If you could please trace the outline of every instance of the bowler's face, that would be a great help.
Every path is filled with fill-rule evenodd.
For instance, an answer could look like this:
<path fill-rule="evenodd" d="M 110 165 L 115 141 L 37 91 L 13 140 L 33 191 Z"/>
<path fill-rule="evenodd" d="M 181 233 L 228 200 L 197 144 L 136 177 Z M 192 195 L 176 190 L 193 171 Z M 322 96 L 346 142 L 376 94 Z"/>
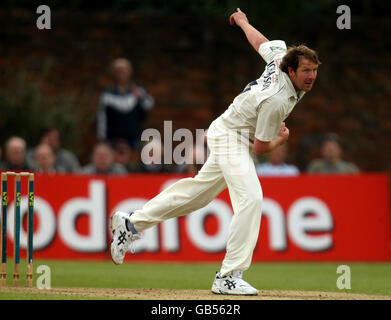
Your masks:
<path fill-rule="evenodd" d="M 318 65 L 307 59 L 300 56 L 299 61 L 299 65 L 296 71 L 290 68 L 289 72 L 289 76 L 294 86 L 297 91 L 303 91 L 307 92 L 311 90 L 317 76 Z"/>

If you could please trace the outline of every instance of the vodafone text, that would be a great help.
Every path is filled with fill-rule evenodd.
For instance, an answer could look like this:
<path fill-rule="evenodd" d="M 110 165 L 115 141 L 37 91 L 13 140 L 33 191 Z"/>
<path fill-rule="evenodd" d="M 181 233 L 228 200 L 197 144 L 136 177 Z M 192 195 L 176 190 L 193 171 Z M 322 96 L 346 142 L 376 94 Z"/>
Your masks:
<path fill-rule="evenodd" d="M 36 206 L 35 211 L 39 227 L 34 233 L 34 246 L 36 250 L 44 249 L 50 246 L 55 236 L 59 236 L 66 247 L 78 252 L 105 252 L 110 231 L 108 227 L 109 212 L 107 212 L 106 196 L 108 192 L 105 181 L 91 179 L 87 185 L 88 191 L 85 197 L 70 197 L 59 206 L 55 210 L 49 200 L 37 195 L 35 202 Z M 288 239 L 299 249 L 310 252 L 317 252 L 327 250 L 333 246 L 333 232 L 334 225 L 332 213 L 326 203 L 317 197 L 305 196 L 294 199 L 285 211 L 276 200 L 265 197 L 263 203 L 263 216 L 267 221 L 269 246 L 272 251 L 285 251 L 288 246 Z M 205 207 L 183 217 L 185 232 L 192 245 L 199 250 L 208 253 L 215 253 L 224 251 L 228 235 L 229 227 L 233 213 L 232 208 L 227 201 L 217 198 Z M 143 239 L 136 242 L 136 252 L 157 252 L 161 250 L 174 253 L 180 251 L 182 239 L 178 219 L 174 218 L 165 221 L 149 229 L 145 230 Z M 137 197 L 123 199 L 114 205 L 113 211 L 120 210 L 125 211 L 134 210 L 142 207 L 149 199 Z M 76 226 L 75 222 L 81 216 L 88 216 L 88 234 L 81 234 Z M 213 216 L 218 227 L 216 231 L 212 234 L 205 229 L 205 218 Z M 13 240 L 13 226 L 14 202 L 8 208 L 9 221 L 8 230 L 9 235 Z M 27 241 L 27 233 L 21 228 L 21 246 L 25 248 Z M 172 179 L 165 182 L 161 188 L 165 188 L 176 180 Z M 28 211 L 22 206 L 22 213 Z"/>

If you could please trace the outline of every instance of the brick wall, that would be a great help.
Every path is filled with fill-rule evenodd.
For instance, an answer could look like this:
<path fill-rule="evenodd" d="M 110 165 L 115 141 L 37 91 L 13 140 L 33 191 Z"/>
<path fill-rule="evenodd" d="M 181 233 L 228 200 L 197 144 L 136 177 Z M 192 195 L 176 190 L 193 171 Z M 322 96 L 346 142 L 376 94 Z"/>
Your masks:
<path fill-rule="evenodd" d="M 1 69 L 27 72 L 32 81 L 40 81 L 45 94 L 62 96 L 71 95 L 79 97 L 80 104 L 74 104 L 75 112 L 82 113 L 84 121 L 80 126 L 82 148 L 77 151 L 83 162 L 88 161 L 91 147 L 95 142 L 95 115 L 100 89 L 108 82 L 107 71 L 109 63 L 118 56 L 125 56 L 133 61 L 136 81 L 145 87 L 155 98 L 156 104 L 147 121 L 147 127 L 162 128 L 163 120 L 173 120 L 173 128 L 188 128 L 194 132 L 196 128 L 206 128 L 215 117 L 222 113 L 244 86 L 261 74 L 264 63 L 248 44 L 240 30 L 229 26 L 226 18 L 213 18 L 189 16 L 143 15 L 125 14 L 117 15 L 101 13 L 90 14 L 63 12 L 52 12 L 52 30 L 39 31 L 35 26 L 36 13 L 14 10 L 10 12 L 2 10 L 0 14 L 2 25 L 0 32 L 0 65 Z M 386 51 L 391 46 L 386 30 L 391 24 L 385 21 L 371 25 L 364 21 L 354 21 L 352 30 L 339 31 L 335 26 L 335 21 L 307 21 L 300 23 L 293 20 L 280 27 L 278 36 L 266 34 L 272 38 L 284 38 L 288 44 L 304 42 L 317 50 L 323 63 L 319 70 L 319 76 L 314 88 L 296 108 L 288 120 L 286 125 L 291 129 L 290 148 L 290 159 L 304 169 L 310 159 L 319 155 L 316 143 L 325 132 L 338 132 L 346 143 L 345 159 L 356 162 L 362 170 L 391 170 L 391 110 L 390 105 L 391 92 L 390 63 Z M 49 68 L 48 75 L 42 80 L 44 68 Z"/>

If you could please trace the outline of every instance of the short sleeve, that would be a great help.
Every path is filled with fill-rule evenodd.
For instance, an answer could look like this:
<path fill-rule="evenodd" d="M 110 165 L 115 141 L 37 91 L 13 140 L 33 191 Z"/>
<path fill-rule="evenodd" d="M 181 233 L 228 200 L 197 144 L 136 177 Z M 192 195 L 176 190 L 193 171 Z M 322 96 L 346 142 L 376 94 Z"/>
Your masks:
<path fill-rule="evenodd" d="M 255 134 L 255 138 L 259 140 L 264 142 L 268 142 L 274 140 L 277 136 L 279 131 L 280 131 L 283 120 L 283 111 L 282 113 L 279 105 L 268 100 L 264 100 L 258 114 Z"/>
<path fill-rule="evenodd" d="M 258 50 L 258 52 L 262 57 L 265 61 L 266 63 L 270 63 L 271 61 L 275 59 L 279 56 L 282 56 L 286 54 L 287 48 L 285 42 L 281 40 L 275 40 L 271 41 L 265 42 L 261 44 Z"/>

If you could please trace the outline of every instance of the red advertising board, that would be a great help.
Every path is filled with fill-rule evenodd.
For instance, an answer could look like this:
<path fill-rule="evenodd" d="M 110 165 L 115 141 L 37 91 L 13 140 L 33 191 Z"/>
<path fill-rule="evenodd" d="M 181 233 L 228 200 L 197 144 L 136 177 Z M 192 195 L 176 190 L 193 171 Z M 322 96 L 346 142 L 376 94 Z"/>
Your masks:
<path fill-rule="evenodd" d="M 390 261 L 390 212 L 388 176 L 383 174 L 364 174 L 356 176 L 303 176 L 288 178 L 261 178 L 264 197 L 261 225 L 258 241 L 252 261 Z M 132 175 L 121 177 L 62 175 L 36 175 L 35 200 L 34 257 L 56 259 L 110 259 L 108 247 L 111 239 L 111 234 L 108 224 L 111 213 L 116 210 L 130 210 L 137 209 L 171 183 L 182 177 L 175 175 Z M 228 193 L 226 189 L 206 207 L 183 217 L 171 219 L 144 231 L 144 237 L 136 243 L 136 255 L 127 254 L 126 260 L 193 261 L 219 261 L 223 259 L 230 220 L 233 213 Z M 8 228 L 8 255 L 12 254 L 13 228 L 13 203 L 12 180 L 9 185 Z M 22 197 L 22 218 L 24 222 L 21 232 L 21 248 L 26 246 L 25 214 L 27 207 L 26 199 Z M 23 186 L 22 195 L 27 191 Z"/>

